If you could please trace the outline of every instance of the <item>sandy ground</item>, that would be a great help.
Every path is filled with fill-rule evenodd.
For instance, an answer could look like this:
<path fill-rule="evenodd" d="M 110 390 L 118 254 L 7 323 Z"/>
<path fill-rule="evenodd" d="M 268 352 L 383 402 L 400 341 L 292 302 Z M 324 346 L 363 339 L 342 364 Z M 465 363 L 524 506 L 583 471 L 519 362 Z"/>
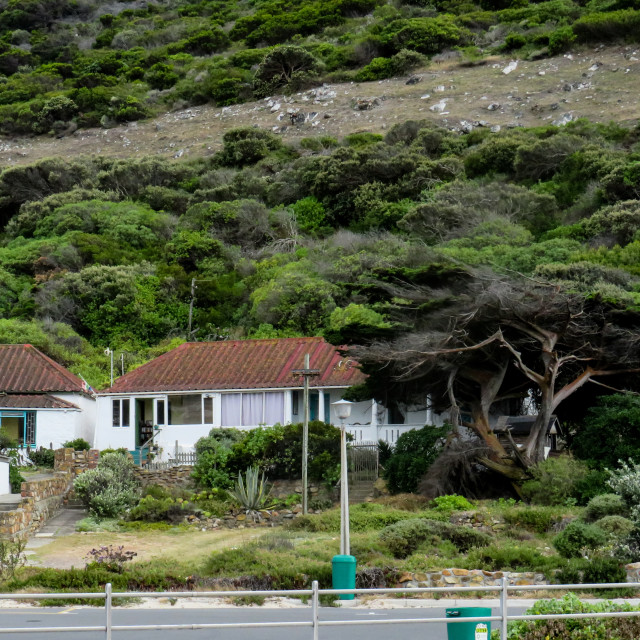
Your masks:
<path fill-rule="evenodd" d="M 30 163 L 40 158 L 55 156 L 71 159 L 79 155 L 97 154 L 120 157 L 159 155 L 169 158 L 185 158 L 211 155 L 219 148 L 222 134 L 228 129 L 243 125 L 255 125 L 276 131 L 289 141 L 320 134 L 339 136 L 358 131 L 384 132 L 396 122 L 426 118 L 457 130 L 471 126 L 508 127 L 561 123 L 581 117 L 603 122 L 634 123 L 640 116 L 640 47 L 599 47 L 580 50 L 554 58 L 532 61 L 522 61 L 494 58 L 481 66 L 465 67 L 455 64 L 434 64 L 416 73 L 422 81 L 408 86 L 404 77 L 361 84 L 350 83 L 325 86 L 286 98 L 282 96 L 221 109 L 206 105 L 167 113 L 153 121 L 132 123 L 115 128 L 82 130 L 62 139 L 44 137 L 0 140 L 0 167 Z M 300 111 L 306 115 L 305 123 L 292 125 L 289 113 Z M 370 110 L 359 110 L 356 103 L 377 98 Z"/>

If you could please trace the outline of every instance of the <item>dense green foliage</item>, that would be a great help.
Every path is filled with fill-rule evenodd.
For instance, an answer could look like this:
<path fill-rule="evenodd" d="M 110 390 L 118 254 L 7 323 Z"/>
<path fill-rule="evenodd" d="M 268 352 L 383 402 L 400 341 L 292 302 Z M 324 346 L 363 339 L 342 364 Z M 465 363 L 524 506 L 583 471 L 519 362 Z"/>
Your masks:
<path fill-rule="evenodd" d="M 640 449 L 638 445 L 640 438 L 640 398 L 629 395 L 614 394 L 600 398 L 596 406 L 590 409 L 572 443 L 572 449 L 575 455 L 600 468 L 615 468 L 621 460 L 629 460 L 640 461 Z M 620 225 L 616 225 L 616 233 L 624 233 Z M 608 435 L 605 439 L 601 436 L 605 430 Z"/>
<path fill-rule="evenodd" d="M 235 478 L 239 478 L 249 465 L 263 470 L 270 480 L 299 478 L 302 461 L 302 422 L 283 426 L 277 425 L 245 431 L 234 429 L 212 429 L 209 435 L 197 441 L 195 447 L 199 457 L 193 472 L 193 477 L 201 486 L 229 489 L 233 486 Z M 316 482 L 324 481 L 331 485 L 336 482 L 339 474 L 339 450 L 340 434 L 339 429 L 321 421 L 311 421 L 309 425 L 308 474 L 309 479 Z"/>
<path fill-rule="evenodd" d="M 340 142 L 318 137 L 288 148 L 271 132 L 242 128 L 225 133 L 222 151 L 206 161 L 170 162 L 156 158 L 134 160 L 82 159 L 66 162 L 54 158 L 0 173 L 0 224 L 5 224 L 0 243 L 0 343 L 30 342 L 98 387 L 109 379 L 105 346 L 113 347 L 129 369 L 179 344 L 186 336 L 191 277 L 199 279 L 194 308 L 194 325 L 198 339 L 319 335 L 341 342 L 389 337 L 402 330 L 435 305 L 414 307 L 410 300 L 394 294 L 393 285 L 454 285 L 463 264 L 542 278 L 594 301 L 603 301 L 633 327 L 638 303 L 638 216 L 636 131 L 578 121 L 567 126 L 500 132 L 455 133 L 424 122 L 407 122 L 391 128 L 384 139 L 359 133 Z M 317 478 L 328 466 L 319 460 Z"/>
<path fill-rule="evenodd" d="M 533 640 L 539 638 L 571 638 L 575 640 L 630 640 L 637 637 L 640 627 L 639 618 L 635 616 L 630 618 L 586 619 L 524 621 L 513 622 L 508 624 L 507 640 Z M 635 611 L 634 607 L 628 604 L 617 604 L 607 601 L 592 604 L 581 600 L 577 594 L 569 593 L 561 598 L 536 602 L 526 613 L 530 615 L 609 612 L 618 611 Z"/>
<path fill-rule="evenodd" d="M 559 54 L 574 44 L 616 40 L 638 41 L 640 13 L 636 3 L 553 0 L 538 3 L 504 2 L 437 2 L 430 4 L 408 0 L 393 3 L 386 0 L 264 0 L 233 2 L 226 0 L 181 0 L 138 3 L 128 0 L 114 4 L 98 0 L 57 0 L 53 3 L 31 0 L 24 2 L 5 2 L 0 8 L 0 131 L 10 134 L 41 133 L 63 134 L 79 127 L 113 124 L 141 119 L 169 106 L 212 102 L 221 107 L 277 91 L 292 91 L 327 80 L 375 80 L 410 71 L 427 57 L 456 47 L 471 56 L 517 50 L 521 57 Z"/>
<path fill-rule="evenodd" d="M 92 515 L 98 518 L 112 518 L 118 516 L 137 503 L 139 484 L 134 475 L 134 466 L 132 461 L 124 455 L 114 453 L 101 456 L 97 468 L 87 470 L 76 478 L 73 486 L 75 494 Z"/>
<path fill-rule="evenodd" d="M 419 482 L 437 456 L 442 447 L 448 428 L 440 428 L 428 425 L 420 429 L 412 430 L 404 433 L 398 438 L 391 455 L 384 465 L 384 474 L 389 490 L 393 493 L 408 493 L 415 492 Z"/>

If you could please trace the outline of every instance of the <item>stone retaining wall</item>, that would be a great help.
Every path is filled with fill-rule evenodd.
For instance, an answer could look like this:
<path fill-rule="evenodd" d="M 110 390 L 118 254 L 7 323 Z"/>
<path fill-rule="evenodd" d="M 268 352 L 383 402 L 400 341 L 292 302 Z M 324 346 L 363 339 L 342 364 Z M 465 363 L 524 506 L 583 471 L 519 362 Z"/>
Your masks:
<path fill-rule="evenodd" d="M 156 470 L 149 470 L 137 467 L 135 470 L 135 475 L 140 481 L 142 486 L 145 487 L 152 485 L 159 485 L 168 488 L 184 488 L 191 487 L 193 483 L 191 477 L 193 466 L 178 466 L 166 469 Z"/>
<path fill-rule="evenodd" d="M 64 472 L 58 472 L 51 476 L 23 482 L 21 486 L 21 501 L 15 510 L 0 513 L 0 538 L 14 540 L 26 537 L 36 531 L 51 517 L 57 513 L 71 487 L 74 475 L 69 471 Z"/>
<path fill-rule="evenodd" d="M 99 450 L 93 449 L 86 451 L 76 451 L 72 448 L 60 448 L 55 451 L 54 468 L 55 471 L 72 471 L 75 476 L 86 470 L 96 468 L 99 457 Z"/>
<path fill-rule="evenodd" d="M 544 585 L 549 583 L 544 574 L 531 572 L 520 573 L 516 572 L 500 571 L 493 572 L 481 570 L 470 570 L 451 568 L 440 571 L 405 573 L 401 575 L 396 586 L 407 588 L 447 587 L 500 586 L 503 576 L 507 578 L 509 585 Z M 640 582 L 640 563 L 633 563 L 625 566 L 627 577 L 627 582 Z"/>

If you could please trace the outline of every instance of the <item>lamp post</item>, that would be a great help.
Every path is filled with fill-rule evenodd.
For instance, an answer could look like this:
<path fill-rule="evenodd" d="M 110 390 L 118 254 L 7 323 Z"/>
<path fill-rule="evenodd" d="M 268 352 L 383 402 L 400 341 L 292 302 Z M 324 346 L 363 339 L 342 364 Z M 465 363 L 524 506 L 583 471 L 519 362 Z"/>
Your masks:
<path fill-rule="evenodd" d="M 341 465 L 341 490 L 340 494 L 341 498 L 341 524 L 340 555 L 350 555 L 349 511 L 348 492 L 348 480 L 347 457 L 346 439 L 345 422 L 350 416 L 352 403 L 345 400 L 341 400 L 332 403 L 337 417 L 340 421 L 341 425 L 340 453 Z"/>

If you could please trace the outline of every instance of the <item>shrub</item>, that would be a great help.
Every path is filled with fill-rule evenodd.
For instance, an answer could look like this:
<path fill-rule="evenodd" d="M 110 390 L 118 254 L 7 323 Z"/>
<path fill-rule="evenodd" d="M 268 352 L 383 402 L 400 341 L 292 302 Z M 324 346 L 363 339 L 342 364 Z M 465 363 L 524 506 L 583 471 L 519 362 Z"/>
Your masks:
<path fill-rule="evenodd" d="M 91 469 L 84 472 L 77 477 L 74 482 L 74 491 L 78 497 L 94 516 L 101 518 L 118 516 L 136 503 L 138 483 L 135 478 L 133 462 L 125 456 L 114 453 L 102 456 L 96 469 Z"/>
<path fill-rule="evenodd" d="M 615 40 L 627 38 L 637 41 L 640 30 L 640 11 L 629 9 L 610 12 L 590 13 L 576 20 L 573 25 L 573 30 L 580 42 L 596 42 L 606 40 Z"/>
<path fill-rule="evenodd" d="M 556 458 L 549 458 L 531 469 L 532 479 L 523 483 L 522 488 L 523 495 L 534 504 L 549 505 L 564 505 L 568 499 L 573 497 L 577 482 L 587 474 L 588 470 L 586 464 L 564 455 Z"/>
<path fill-rule="evenodd" d="M 320 68 L 320 63 L 312 54 L 302 47 L 290 45 L 274 47 L 263 59 L 256 70 L 254 80 L 254 91 L 258 97 L 263 97 L 279 89 L 286 88 L 291 91 L 300 90 L 314 81 Z"/>
<path fill-rule="evenodd" d="M 543 571 L 548 569 L 553 562 L 552 558 L 547 558 L 534 548 L 521 546 L 500 544 L 471 550 L 468 554 L 467 559 L 468 566 L 489 571 L 500 571 L 504 570 L 521 571 Z"/>
<path fill-rule="evenodd" d="M 15 542 L 4 539 L 0 539 L 0 582 L 4 582 L 13 578 L 17 569 L 26 564 L 26 557 L 23 552 L 26 545 L 26 540 L 19 540 Z"/>
<path fill-rule="evenodd" d="M 226 132 L 223 136 L 223 148 L 219 155 L 222 164 L 232 166 L 242 166 L 255 163 L 268 155 L 273 151 L 280 149 L 282 145 L 281 141 L 271 132 L 249 127 L 240 127 Z"/>
<path fill-rule="evenodd" d="M 41 467 L 53 468 L 55 461 L 55 451 L 51 449 L 46 449 L 42 447 L 40 449 L 31 451 L 29 453 L 29 458 L 36 466 Z"/>
<path fill-rule="evenodd" d="M 429 55 L 442 51 L 443 49 L 465 44 L 470 36 L 470 32 L 466 29 L 458 26 L 451 16 L 444 15 L 436 18 L 420 18 L 402 19 L 393 21 L 382 31 L 381 38 L 384 45 L 393 52 L 408 49 L 424 54 Z"/>
<path fill-rule="evenodd" d="M 126 551 L 123 546 L 114 547 L 113 545 L 106 545 L 90 550 L 87 557 L 90 562 L 87 566 L 89 569 L 91 564 L 99 565 L 110 571 L 118 573 L 122 573 L 124 569 L 124 563 L 132 560 L 138 554 L 133 551 Z"/>
<path fill-rule="evenodd" d="M 556 55 L 565 51 L 575 42 L 576 36 L 571 27 L 566 26 L 558 29 L 549 34 L 549 43 L 548 48 L 550 56 Z"/>
<path fill-rule="evenodd" d="M 426 519 L 414 518 L 401 521 L 386 527 L 379 534 L 380 539 L 396 558 L 405 558 L 412 553 L 424 542 L 431 539 L 435 542 L 439 539 L 448 540 L 454 544 L 459 551 L 466 552 L 471 548 L 484 546 L 490 542 L 490 535 L 469 528 L 453 525 L 449 523 Z"/>
<path fill-rule="evenodd" d="M 525 36 L 518 34 L 511 33 L 506 36 L 504 46 L 504 50 L 510 51 L 521 48 L 527 44 L 527 40 Z"/>
<path fill-rule="evenodd" d="M 86 451 L 91 448 L 90 444 L 85 439 L 81 438 L 76 438 L 76 439 L 64 442 L 61 447 L 68 448 L 72 448 L 76 451 Z"/>
<path fill-rule="evenodd" d="M 20 493 L 21 489 L 21 484 L 26 481 L 21 474 L 16 464 L 10 462 L 9 469 L 9 479 L 11 491 L 13 493 Z"/>
<path fill-rule="evenodd" d="M 628 513 L 628 508 L 622 497 L 616 494 L 602 494 L 592 498 L 587 505 L 584 514 L 584 519 L 588 522 L 593 522 L 607 516 L 626 516 Z"/>
<path fill-rule="evenodd" d="M 553 539 L 553 545 L 562 557 L 569 558 L 576 558 L 581 557 L 584 549 L 595 549 L 601 546 L 605 543 L 605 536 L 603 531 L 594 525 L 586 524 L 579 521 L 573 521 L 557 536 Z"/>
<path fill-rule="evenodd" d="M 178 74 L 174 70 L 173 66 L 163 63 L 157 63 L 149 68 L 144 77 L 145 80 L 151 88 L 161 90 L 168 89 L 175 85 L 179 78 Z"/>
<path fill-rule="evenodd" d="M 585 460 L 592 466 L 599 469 L 617 467 L 619 460 L 640 460 L 640 399 L 626 394 L 614 394 L 597 399 L 595 406 L 590 407 L 571 443 L 571 449 L 578 458 Z M 587 220 L 580 224 L 581 231 L 586 237 L 600 243 L 609 239 L 623 246 L 633 241 L 640 226 L 640 209 L 636 206 L 629 206 L 625 203 L 610 207 L 606 207 Z M 602 438 L 604 429 L 610 437 Z"/>
<path fill-rule="evenodd" d="M 640 521 L 640 464 L 622 463 L 620 469 L 609 472 L 610 476 L 607 483 L 612 490 L 623 499 L 626 504 L 632 509 L 631 513 L 632 519 L 636 522 Z"/>
<path fill-rule="evenodd" d="M 419 481 L 426 472 L 437 456 L 441 448 L 444 436 L 448 433 L 448 427 L 437 427 L 428 425 L 420 429 L 412 430 L 402 434 L 397 441 L 392 454 L 387 462 L 384 473 L 389 490 L 393 493 L 408 492 L 415 492 Z"/>
<path fill-rule="evenodd" d="M 506 510 L 503 515 L 506 523 L 522 527 L 540 534 L 549 531 L 554 520 L 553 514 L 549 509 L 530 507 L 524 508 L 515 508 Z"/>
<path fill-rule="evenodd" d="M 633 522 L 627 518 L 617 515 L 609 515 L 599 519 L 595 523 L 595 525 L 607 534 L 610 538 L 617 539 L 622 539 L 628 536 L 634 528 Z"/>
<path fill-rule="evenodd" d="M 434 510 L 439 511 L 444 511 L 448 512 L 469 510 L 473 508 L 473 506 L 465 497 L 454 494 L 450 495 L 446 495 L 437 497 L 433 500 L 434 506 Z"/>
<path fill-rule="evenodd" d="M 635 640 L 640 632 L 640 616 L 630 618 L 586 619 L 519 621 L 509 623 L 508 627 L 507 640 L 535 640 L 539 638 L 571 638 L 571 640 L 604 640 L 608 638 L 619 640 Z M 537 601 L 525 614 L 530 615 L 544 615 L 625 611 L 636 610 L 629 603 L 619 604 L 607 601 L 596 603 L 585 602 L 572 592 L 561 598 Z"/>

